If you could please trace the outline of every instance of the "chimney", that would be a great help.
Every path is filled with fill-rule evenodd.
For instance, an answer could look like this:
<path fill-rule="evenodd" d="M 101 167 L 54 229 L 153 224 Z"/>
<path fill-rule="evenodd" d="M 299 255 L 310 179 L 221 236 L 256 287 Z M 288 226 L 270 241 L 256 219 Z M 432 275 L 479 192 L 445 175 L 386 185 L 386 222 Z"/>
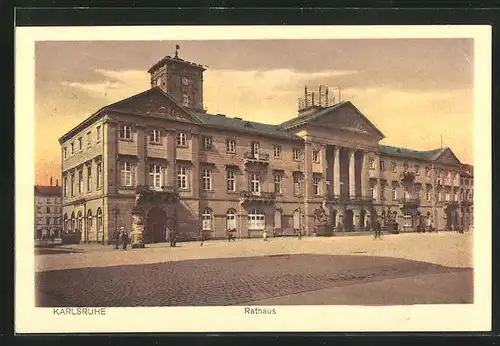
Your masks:
<path fill-rule="evenodd" d="M 60 186 L 58 184 L 58 179 L 56 179 L 56 187 Z"/>
<path fill-rule="evenodd" d="M 52 177 L 50 177 L 50 186 L 52 186 Z"/>

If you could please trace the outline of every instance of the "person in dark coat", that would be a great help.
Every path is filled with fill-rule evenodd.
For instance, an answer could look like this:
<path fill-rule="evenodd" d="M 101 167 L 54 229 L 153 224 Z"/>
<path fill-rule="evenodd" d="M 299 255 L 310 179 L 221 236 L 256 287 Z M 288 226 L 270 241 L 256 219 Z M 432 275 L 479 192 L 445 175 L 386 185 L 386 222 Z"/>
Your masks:
<path fill-rule="evenodd" d="M 113 234 L 113 239 L 115 243 L 115 249 L 118 249 L 119 247 L 120 231 L 117 229 L 116 229 Z"/>
<path fill-rule="evenodd" d="M 122 237 L 121 235 L 123 244 L 123 250 L 126 250 L 128 243 L 129 239 L 128 234 L 124 229 L 122 232 Z"/>
<path fill-rule="evenodd" d="M 172 229 L 174 228 L 169 228 L 169 232 L 170 244 L 171 247 L 175 247 L 176 246 L 175 241 L 176 243 L 176 235 L 174 230 Z"/>

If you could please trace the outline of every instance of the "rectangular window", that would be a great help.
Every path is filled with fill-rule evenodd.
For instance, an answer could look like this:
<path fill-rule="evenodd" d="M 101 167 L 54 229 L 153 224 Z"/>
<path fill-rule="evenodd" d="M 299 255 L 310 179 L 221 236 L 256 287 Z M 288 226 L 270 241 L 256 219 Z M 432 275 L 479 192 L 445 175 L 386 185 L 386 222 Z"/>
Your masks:
<path fill-rule="evenodd" d="M 300 160 L 300 149 L 298 149 L 294 148 L 293 151 L 293 160 L 297 161 Z"/>
<path fill-rule="evenodd" d="M 451 193 L 447 192 L 445 194 L 445 199 L 446 201 L 450 201 L 450 194 Z"/>
<path fill-rule="evenodd" d="M 275 174 L 274 179 L 274 181 L 275 193 L 280 194 L 282 193 L 282 176 L 279 174 Z"/>
<path fill-rule="evenodd" d="M 319 163 L 319 151 L 313 151 L 313 162 L 318 163 Z"/>
<path fill-rule="evenodd" d="M 396 172 L 396 163 L 395 161 L 391 161 L 391 166 L 392 172 Z"/>
<path fill-rule="evenodd" d="M 369 169 L 375 169 L 375 162 L 373 158 L 371 156 L 368 160 L 368 163 Z"/>
<path fill-rule="evenodd" d="M 202 174 L 202 184 L 203 190 L 208 191 L 212 191 L 212 171 L 209 169 L 203 169 Z"/>
<path fill-rule="evenodd" d="M 46 213 L 50 213 L 51 211 L 50 207 L 48 205 L 46 208 Z"/>
<path fill-rule="evenodd" d="M 98 143 L 101 139 L 101 126 L 97 126 L 96 129 L 96 140 Z"/>
<path fill-rule="evenodd" d="M 78 193 L 80 193 L 80 195 L 83 191 L 83 171 L 81 170 L 79 171 L 78 172 Z"/>
<path fill-rule="evenodd" d="M 258 159 L 259 157 L 259 151 L 260 147 L 259 143 L 255 142 L 251 144 L 251 148 L 252 158 L 254 158 Z"/>
<path fill-rule="evenodd" d="M 412 215 L 410 213 L 406 212 L 405 211 L 404 218 L 404 226 L 407 227 L 412 227 Z"/>
<path fill-rule="evenodd" d="M 383 172 L 385 171 L 385 162 L 382 160 L 380 160 L 380 171 Z"/>
<path fill-rule="evenodd" d="M 274 148 L 274 158 L 281 158 L 281 146 L 277 145 L 275 145 Z"/>
<path fill-rule="evenodd" d="M 124 186 L 132 186 L 132 165 L 130 161 L 125 161 L 121 163 L 121 185 Z"/>
<path fill-rule="evenodd" d="M 208 150 L 210 150 L 212 145 L 212 138 L 207 136 L 204 136 L 203 139 L 203 149 Z"/>
<path fill-rule="evenodd" d="M 376 198 L 375 189 L 373 186 L 370 186 L 369 190 L 371 198 L 374 199 Z"/>
<path fill-rule="evenodd" d="M 381 186 L 380 197 L 381 200 L 385 200 L 385 186 Z"/>
<path fill-rule="evenodd" d="M 176 142 L 177 146 L 182 147 L 186 147 L 187 145 L 187 138 L 186 133 L 180 132 L 176 134 Z"/>
<path fill-rule="evenodd" d="M 227 141 L 226 139 L 226 149 L 228 153 L 235 153 L 236 151 L 236 141 L 232 139 L 228 139 Z"/>
<path fill-rule="evenodd" d="M 252 193 L 259 194 L 260 192 L 260 182 L 258 174 L 254 173 L 253 172 L 250 176 L 250 190 Z"/>
<path fill-rule="evenodd" d="M 185 93 L 183 94 L 182 103 L 184 107 L 189 107 L 190 105 L 190 96 L 188 94 Z"/>
<path fill-rule="evenodd" d="M 177 169 L 177 187 L 180 189 L 187 190 L 188 188 L 188 172 L 187 168 L 183 166 L 179 166 Z"/>
<path fill-rule="evenodd" d="M 300 195 L 301 191 L 300 186 L 300 176 L 298 174 L 294 174 L 293 176 L 294 194 L 295 195 Z"/>
<path fill-rule="evenodd" d="M 393 186 L 392 189 L 392 199 L 395 200 L 397 199 L 397 190 L 396 186 Z"/>
<path fill-rule="evenodd" d="M 63 158 L 66 159 L 67 157 L 67 147 L 64 147 L 63 150 Z"/>
<path fill-rule="evenodd" d="M 428 190 L 426 193 L 426 201 L 429 202 L 431 201 L 431 192 Z"/>
<path fill-rule="evenodd" d="M 63 182 L 63 191 L 65 199 L 67 197 L 68 187 L 68 180 L 66 176 L 65 175 Z"/>
<path fill-rule="evenodd" d="M 154 188 L 155 189 L 160 189 L 162 186 L 162 167 L 159 165 L 154 164 L 150 164 L 149 167 L 149 186 Z"/>
<path fill-rule="evenodd" d="M 161 133 L 159 129 L 153 129 L 150 135 L 150 143 L 157 144 L 161 144 Z"/>
<path fill-rule="evenodd" d="M 73 172 L 71 175 L 71 188 L 70 186 L 71 191 L 71 195 L 72 197 L 76 194 L 74 193 L 75 191 L 75 175 Z"/>
<path fill-rule="evenodd" d="M 51 223 L 50 219 L 51 220 L 50 216 L 49 218 L 48 216 L 46 219 L 46 224 L 50 225 Z"/>
<path fill-rule="evenodd" d="M 87 147 L 91 147 L 92 143 L 92 139 L 91 132 L 88 132 L 87 135 Z"/>
<path fill-rule="evenodd" d="M 74 143 L 71 143 L 70 146 L 71 150 L 69 151 L 71 151 L 71 155 L 74 155 L 75 152 L 74 147 Z"/>
<path fill-rule="evenodd" d="M 79 139 L 78 137 L 78 150 L 81 151 L 83 150 L 83 144 L 81 136 Z"/>
<path fill-rule="evenodd" d="M 91 192 L 92 190 L 92 168 L 93 167 L 89 166 L 87 168 L 87 192 Z"/>
<path fill-rule="evenodd" d="M 101 188 L 102 172 L 102 163 L 100 162 L 97 163 L 96 172 L 96 189 L 100 189 Z"/>
<path fill-rule="evenodd" d="M 120 127 L 120 131 L 119 138 L 123 140 L 131 140 L 132 138 L 131 130 L 131 126 L 127 125 L 123 125 Z"/>
<path fill-rule="evenodd" d="M 314 195 L 318 196 L 319 194 L 320 196 L 320 181 L 321 181 L 320 177 L 316 176 L 314 177 L 313 178 L 313 187 Z"/>
<path fill-rule="evenodd" d="M 415 165 L 415 173 L 416 175 L 420 175 L 420 166 L 419 165 Z"/>
<path fill-rule="evenodd" d="M 438 192 L 437 197 L 438 197 L 438 201 L 442 201 L 442 193 L 440 192 Z"/>
<path fill-rule="evenodd" d="M 227 173 L 227 191 L 233 192 L 236 191 L 235 176 L 235 172 L 231 170 L 228 170 Z"/>

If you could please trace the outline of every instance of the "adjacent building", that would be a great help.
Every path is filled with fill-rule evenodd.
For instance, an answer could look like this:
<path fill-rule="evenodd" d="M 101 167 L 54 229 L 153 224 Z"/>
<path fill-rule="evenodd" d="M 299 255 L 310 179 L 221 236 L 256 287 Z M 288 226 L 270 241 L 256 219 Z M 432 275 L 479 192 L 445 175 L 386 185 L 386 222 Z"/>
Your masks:
<path fill-rule="evenodd" d="M 265 228 L 269 234 L 293 234 L 298 230 L 309 235 L 314 234 L 319 219 L 326 214 L 330 224 L 343 231 L 365 230 L 376 220 L 396 220 L 404 231 L 414 231 L 420 225 L 429 224 L 442 229 L 472 224 L 473 178 L 472 167 L 463 165 L 449 148 L 422 151 L 379 145 L 384 136 L 350 101 L 336 102 L 324 86 L 313 92 L 306 90 L 300 99 L 298 113 L 284 123 L 272 125 L 248 121 L 243 118 L 207 113 L 203 104 L 203 66 L 179 58 L 177 54 L 173 57 L 167 56 L 149 68 L 152 88 L 102 108 L 61 137 L 63 192 L 63 220 L 65 231 L 81 230 L 83 242 L 107 242 L 114 230 L 120 226 L 131 227 L 133 208 L 145 211 L 145 238 L 147 242 L 167 241 L 167 226 L 176 227 L 180 238 L 189 239 L 197 237 L 200 228 L 214 238 L 225 237 L 228 229 L 236 229 L 239 236 L 259 236 Z"/>
<path fill-rule="evenodd" d="M 53 238 L 58 238 L 61 236 L 62 226 L 62 203 L 61 188 L 56 179 L 56 185 L 52 187 L 52 178 L 50 178 L 50 186 L 36 185 L 34 187 L 34 205 L 35 220 L 34 235 L 34 239 L 45 240 Z"/>

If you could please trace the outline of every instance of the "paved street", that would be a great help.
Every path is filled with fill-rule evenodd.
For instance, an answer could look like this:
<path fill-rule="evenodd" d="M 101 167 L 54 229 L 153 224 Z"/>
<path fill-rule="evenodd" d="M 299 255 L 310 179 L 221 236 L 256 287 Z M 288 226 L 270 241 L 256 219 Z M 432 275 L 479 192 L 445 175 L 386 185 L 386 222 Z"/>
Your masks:
<path fill-rule="evenodd" d="M 442 303 L 473 303 L 472 255 L 472 234 L 439 233 L 435 234 L 414 234 L 388 235 L 382 240 L 375 240 L 367 236 L 327 238 L 276 238 L 265 242 L 261 240 L 207 241 L 202 248 L 198 242 L 181 243 L 177 249 L 158 244 L 145 249 L 113 250 L 111 246 L 91 245 L 78 245 L 57 247 L 58 254 L 40 254 L 36 256 L 37 306 L 199 306 L 208 305 L 357 304 L 366 305 Z"/>

